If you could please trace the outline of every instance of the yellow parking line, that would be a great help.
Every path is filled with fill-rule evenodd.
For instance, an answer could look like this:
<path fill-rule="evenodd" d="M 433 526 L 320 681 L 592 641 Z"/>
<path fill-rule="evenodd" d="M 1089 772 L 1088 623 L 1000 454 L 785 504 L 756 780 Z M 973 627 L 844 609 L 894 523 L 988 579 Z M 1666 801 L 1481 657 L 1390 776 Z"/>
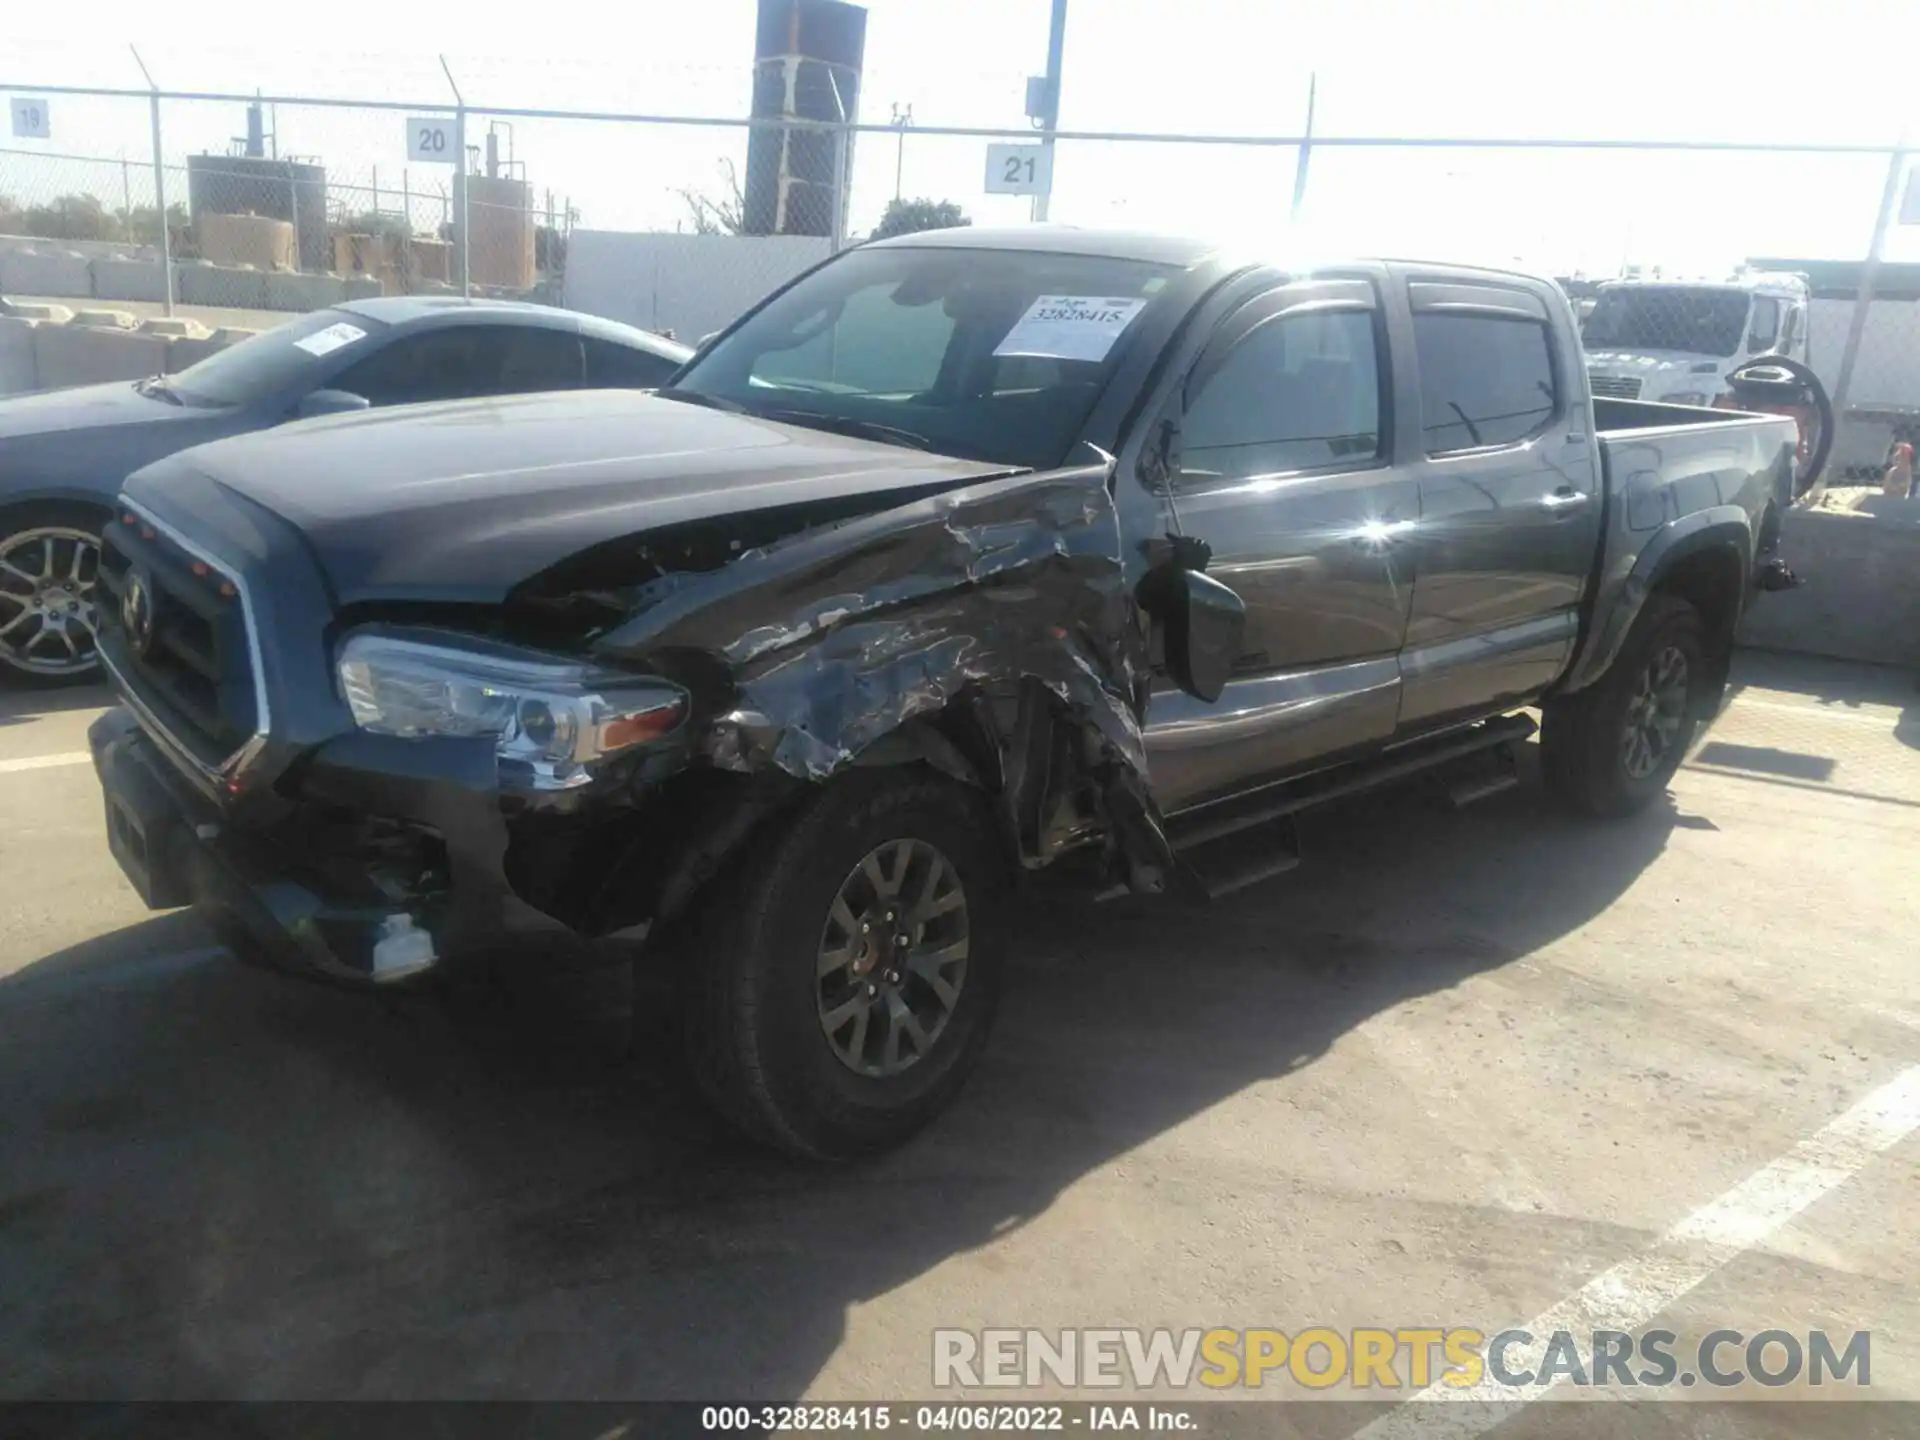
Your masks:
<path fill-rule="evenodd" d="M 0 759 L 0 774 L 27 771 L 89 763 L 92 756 L 87 752 L 67 752 L 46 755 L 6 759 Z"/>

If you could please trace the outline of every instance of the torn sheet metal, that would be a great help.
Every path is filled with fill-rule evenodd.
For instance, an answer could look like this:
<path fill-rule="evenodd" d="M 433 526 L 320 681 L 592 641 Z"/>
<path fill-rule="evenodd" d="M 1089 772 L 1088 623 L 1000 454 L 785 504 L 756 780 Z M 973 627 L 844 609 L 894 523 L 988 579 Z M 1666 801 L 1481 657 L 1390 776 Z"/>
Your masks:
<path fill-rule="evenodd" d="M 1117 829 L 1140 832 L 1135 858 L 1158 869 L 1166 860 L 1164 837 L 1145 787 L 1146 761 L 1140 726 L 1147 688 L 1147 629 L 1122 574 L 1120 529 L 1105 465 L 973 485 L 776 543 L 706 575 L 669 577 L 644 592 L 636 617 L 597 640 L 595 650 L 611 657 L 671 666 L 676 655 L 717 659 L 732 681 L 729 696 L 707 696 L 705 752 L 714 765 L 744 772 L 771 765 L 804 780 L 824 780 L 904 723 L 940 712 L 966 691 L 982 693 L 1010 716 L 1023 683 L 1037 680 L 1097 742 L 1093 774 Z"/>

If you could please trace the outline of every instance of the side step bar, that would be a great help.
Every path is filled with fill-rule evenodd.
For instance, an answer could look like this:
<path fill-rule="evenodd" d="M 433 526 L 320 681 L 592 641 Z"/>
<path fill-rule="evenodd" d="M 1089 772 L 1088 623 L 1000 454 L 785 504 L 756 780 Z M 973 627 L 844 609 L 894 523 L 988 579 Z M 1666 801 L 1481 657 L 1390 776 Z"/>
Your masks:
<path fill-rule="evenodd" d="M 1215 898 L 1295 868 L 1302 860 L 1295 818 L 1304 811 L 1408 780 L 1448 763 L 1491 754 L 1492 766 L 1456 780 L 1447 793 L 1457 807 L 1513 787 L 1519 782 L 1511 747 L 1528 739 L 1537 728 L 1530 716 L 1501 716 L 1444 735 L 1398 747 L 1374 759 L 1281 783 L 1169 817 L 1169 840 L 1186 873 L 1187 888 Z M 1098 894 L 1097 900 L 1111 899 L 1131 892 L 1121 883 Z"/>

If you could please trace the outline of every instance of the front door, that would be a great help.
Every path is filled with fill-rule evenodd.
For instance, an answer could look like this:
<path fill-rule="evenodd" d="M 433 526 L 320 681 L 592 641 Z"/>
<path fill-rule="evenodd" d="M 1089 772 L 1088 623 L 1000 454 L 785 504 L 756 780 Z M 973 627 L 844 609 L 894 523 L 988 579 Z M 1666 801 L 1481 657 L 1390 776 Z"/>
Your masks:
<path fill-rule="evenodd" d="M 1339 279 L 1285 284 L 1247 301 L 1219 323 L 1171 403 L 1176 429 L 1164 483 L 1169 521 L 1183 534 L 1204 540 L 1213 552 L 1209 573 L 1239 593 L 1249 612 L 1244 651 L 1224 695 L 1210 705 L 1163 687 L 1153 700 L 1147 737 L 1155 798 L 1169 812 L 1339 750 L 1390 736 L 1398 707 L 1397 661 L 1413 592 L 1407 541 L 1418 517 L 1417 485 L 1393 470 L 1386 338 L 1378 292 L 1370 279 Z"/>

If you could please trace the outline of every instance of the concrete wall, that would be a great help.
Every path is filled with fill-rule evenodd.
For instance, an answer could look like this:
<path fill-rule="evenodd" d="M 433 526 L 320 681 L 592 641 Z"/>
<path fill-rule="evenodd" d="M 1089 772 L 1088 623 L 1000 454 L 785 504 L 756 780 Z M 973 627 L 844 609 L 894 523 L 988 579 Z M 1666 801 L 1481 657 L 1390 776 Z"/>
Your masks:
<path fill-rule="evenodd" d="M 140 378 L 157 373 L 176 373 L 222 348 L 257 332 L 229 327 L 212 333 L 192 319 L 151 319 L 141 323 L 128 313 L 90 310 L 70 319 L 37 320 L 0 315 L 0 395 Z"/>
<path fill-rule="evenodd" d="M 565 306 L 658 332 L 672 330 L 680 341 L 692 344 L 830 253 L 828 239 L 802 236 L 743 237 L 575 230 L 569 238 L 564 291 Z"/>
<path fill-rule="evenodd" d="M 1868 502 L 1876 513 L 1803 510 L 1790 511 L 1783 528 L 1781 552 L 1807 583 L 1801 590 L 1761 596 L 1750 609 L 1741 629 L 1740 642 L 1752 647 L 1903 666 L 1920 666 L 1920 500 L 1875 499 Z"/>

